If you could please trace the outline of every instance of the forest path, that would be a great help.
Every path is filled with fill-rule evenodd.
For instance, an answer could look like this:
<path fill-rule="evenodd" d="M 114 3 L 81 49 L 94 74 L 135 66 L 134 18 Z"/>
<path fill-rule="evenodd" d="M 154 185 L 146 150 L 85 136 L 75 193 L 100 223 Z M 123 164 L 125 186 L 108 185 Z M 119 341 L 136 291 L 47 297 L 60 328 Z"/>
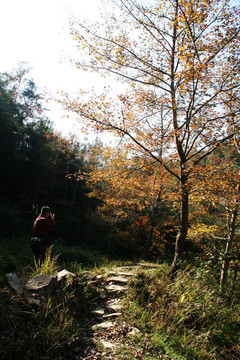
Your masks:
<path fill-rule="evenodd" d="M 116 351 L 119 346 L 127 346 L 126 341 L 130 340 L 131 336 L 135 336 L 140 331 L 136 328 L 126 325 L 121 314 L 124 310 L 122 302 L 129 286 L 129 281 L 138 270 L 142 268 L 142 264 L 136 264 L 138 265 L 115 267 L 110 269 L 106 269 L 105 273 L 97 276 L 89 281 L 89 286 L 97 286 L 96 298 L 92 304 L 92 307 L 90 312 L 91 316 L 87 320 L 88 330 L 85 335 L 84 340 L 84 349 L 78 346 L 71 349 L 71 360 L 98 360 L 102 359 L 107 360 L 127 359 L 124 355 L 116 357 Z"/>

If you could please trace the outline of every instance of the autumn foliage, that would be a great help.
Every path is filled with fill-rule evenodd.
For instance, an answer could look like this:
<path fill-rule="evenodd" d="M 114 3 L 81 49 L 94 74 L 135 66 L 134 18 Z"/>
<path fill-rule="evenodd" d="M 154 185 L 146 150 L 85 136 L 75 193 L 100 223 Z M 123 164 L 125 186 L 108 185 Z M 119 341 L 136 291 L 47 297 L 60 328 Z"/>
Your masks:
<path fill-rule="evenodd" d="M 145 5 L 129 0 L 110 1 L 109 10 L 103 23 L 89 24 L 79 21 L 72 22 L 72 34 L 80 51 L 79 57 L 75 62 L 78 68 L 97 72 L 123 83 L 121 90 L 111 90 L 106 87 L 101 95 L 81 92 L 77 99 L 71 99 L 66 95 L 65 106 L 78 115 L 84 130 L 88 131 L 89 127 L 98 131 L 109 131 L 122 139 L 119 145 L 123 154 L 126 148 L 130 158 L 141 158 L 140 165 L 144 162 L 155 162 L 153 179 L 158 180 L 157 188 L 160 192 L 162 178 L 160 174 L 164 171 L 177 182 L 175 191 L 180 195 L 180 212 L 174 259 L 172 265 L 172 275 L 177 270 L 179 261 L 182 256 L 189 228 L 189 198 L 192 178 L 198 170 L 200 164 L 224 142 L 234 137 L 239 128 L 239 96 L 238 89 L 240 84 L 239 71 L 239 10 L 232 7 L 228 1 L 224 2 L 206 0 L 192 1 L 179 0 L 169 1 L 154 1 Z"/>

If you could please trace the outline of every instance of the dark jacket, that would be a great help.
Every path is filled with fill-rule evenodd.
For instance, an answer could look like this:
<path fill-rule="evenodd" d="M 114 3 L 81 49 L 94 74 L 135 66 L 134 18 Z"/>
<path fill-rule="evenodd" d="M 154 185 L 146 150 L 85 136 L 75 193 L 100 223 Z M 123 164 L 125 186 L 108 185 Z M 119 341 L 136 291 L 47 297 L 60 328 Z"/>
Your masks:
<path fill-rule="evenodd" d="M 51 239 L 50 235 L 55 229 L 56 225 L 54 221 L 50 219 L 47 219 L 41 215 L 39 215 L 36 219 L 33 226 L 33 236 L 40 237 L 44 238 L 46 242 L 46 246 L 49 247 L 51 246 Z"/>

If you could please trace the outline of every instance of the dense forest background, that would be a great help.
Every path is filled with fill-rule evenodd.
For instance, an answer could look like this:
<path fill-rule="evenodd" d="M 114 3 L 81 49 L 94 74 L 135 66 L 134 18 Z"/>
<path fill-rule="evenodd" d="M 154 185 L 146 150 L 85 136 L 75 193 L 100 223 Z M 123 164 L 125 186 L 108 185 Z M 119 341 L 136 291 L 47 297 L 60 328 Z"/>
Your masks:
<path fill-rule="evenodd" d="M 94 237 L 93 233 L 91 216 L 100 202 L 96 198 L 88 196 L 89 190 L 84 180 L 80 181 L 73 179 L 68 175 L 88 171 L 89 164 L 86 155 L 89 145 L 81 145 L 73 136 L 66 139 L 53 129 L 53 125 L 43 113 L 41 102 L 41 97 L 32 80 L 28 79 L 26 70 L 20 68 L 11 74 L 0 74 L 0 150 L 1 154 L 0 197 L 0 225 L 2 238 L 14 238 L 25 235 L 27 243 L 31 235 L 32 223 L 43 205 L 48 204 L 56 215 L 57 227 L 55 237 L 63 239 L 68 244 L 80 244 L 90 241 Z"/>
<path fill-rule="evenodd" d="M 12 245 L 21 236 L 28 245 L 34 220 L 43 205 L 49 205 L 56 214 L 57 230 L 54 236 L 57 242 L 67 246 L 76 245 L 96 248 L 111 256 L 126 257 L 142 257 L 153 260 L 172 259 L 174 252 L 174 246 L 180 219 L 181 193 L 178 189 L 175 178 L 155 162 L 150 162 L 146 156 L 130 155 L 126 148 L 104 146 L 98 139 L 92 144 L 80 144 L 74 136 L 64 137 L 54 129 L 52 124 L 43 113 L 40 94 L 33 81 L 27 78 L 27 70 L 20 68 L 11 74 L 1 74 L 0 79 L 0 144 L 1 150 L 0 205 L 1 239 L 12 239 Z M 237 220 L 239 188 L 238 184 L 239 168 L 239 155 L 237 142 L 228 140 L 198 166 L 196 173 L 189 182 L 190 196 L 190 205 L 189 234 L 185 246 L 185 259 L 199 261 L 214 267 L 224 283 L 230 267 L 232 281 L 237 282 L 239 267 L 239 228 Z M 227 272 L 223 273 L 224 265 L 227 260 Z"/>

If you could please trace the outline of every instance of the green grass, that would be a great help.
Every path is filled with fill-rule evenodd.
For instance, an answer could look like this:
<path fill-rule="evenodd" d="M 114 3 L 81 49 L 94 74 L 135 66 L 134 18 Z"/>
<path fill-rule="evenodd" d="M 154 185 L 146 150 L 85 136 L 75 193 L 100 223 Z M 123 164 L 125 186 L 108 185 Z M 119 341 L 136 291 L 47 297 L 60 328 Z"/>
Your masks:
<path fill-rule="evenodd" d="M 33 258 L 32 253 L 30 246 L 30 241 L 27 235 L 19 238 L 9 238 L 11 239 L 1 238 L 0 241 L 1 250 L 0 261 L 0 277 L 4 275 L 9 272 L 21 272 L 24 268 L 24 267 L 33 262 Z"/>
<path fill-rule="evenodd" d="M 118 358 L 150 360 L 159 358 L 177 360 L 231 360 L 240 358 L 240 286 L 230 287 L 227 294 L 221 294 L 214 269 L 206 268 L 203 263 L 186 266 L 184 271 L 180 271 L 173 282 L 169 277 L 169 265 L 165 263 L 153 267 L 151 263 L 146 263 L 132 280 L 125 300 L 126 310 L 123 316 L 127 325 L 137 327 L 141 333 L 127 340 L 129 346 L 123 346 L 118 349 Z M 53 257 L 47 259 L 41 268 L 34 261 L 27 238 L 1 240 L 1 256 L 0 269 L 2 277 L 6 272 L 13 271 L 19 272 L 25 282 L 29 277 L 39 274 L 47 274 L 65 268 L 78 274 L 81 280 L 77 289 L 66 289 L 37 310 L 32 309 L 20 298 L 13 298 L 0 294 L 0 328 L 9 330 L 5 344 L 2 336 L 4 352 L 2 358 L 17 359 L 19 354 L 24 359 L 38 359 L 41 351 L 45 351 L 46 359 L 50 359 L 59 353 L 67 356 L 69 346 L 74 342 L 80 343 L 85 327 L 82 315 L 88 311 L 89 305 L 96 295 L 96 285 L 94 281 L 87 284 L 84 273 L 87 268 L 87 275 L 93 278 L 98 274 L 105 274 L 111 267 L 133 265 L 128 261 L 112 261 L 99 252 L 79 246 L 66 246 L 56 241 L 53 250 Z"/>
<path fill-rule="evenodd" d="M 107 257 L 103 254 L 95 250 L 80 246 L 73 246 L 61 245 L 60 243 L 56 243 L 53 248 L 53 252 L 59 256 L 58 263 L 64 264 L 68 267 L 78 268 L 79 267 L 86 267 L 90 268 L 102 266 L 100 265 L 107 263 Z"/>
<path fill-rule="evenodd" d="M 47 299 L 38 306 L 32 305 L 25 301 L 25 297 L 13 296 L 3 288 L 0 289 L 0 356 L 2 360 L 13 359 L 36 360 L 44 358 L 46 360 L 56 357 L 60 360 L 59 353 L 64 360 L 68 355 L 70 345 L 75 342 L 81 342 L 85 329 L 85 321 L 84 317 L 88 312 L 90 294 L 83 276 L 78 281 L 67 285 L 64 289 L 56 292 L 54 296 Z M 33 263 L 33 267 L 27 266 L 23 271 L 22 279 L 25 283 L 30 277 L 40 274 L 43 275 L 56 273 L 58 266 L 56 259 L 49 256 L 41 266 L 37 262 Z"/>
<path fill-rule="evenodd" d="M 67 287 L 56 294 L 45 303 L 38 307 L 31 306 L 22 298 L 18 296 L 10 296 L 4 288 L 0 288 L 0 355 L 1 359 L 10 359 L 39 360 L 44 353 L 44 359 L 60 358 L 59 353 L 64 360 L 68 356 L 69 350 L 69 346 L 74 343 L 81 343 L 83 335 L 85 331 L 85 321 L 84 316 L 88 315 L 89 303 L 95 290 L 91 287 L 87 287 L 83 272 L 84 269 L 92 269 L 92 272 L 96 272 L 100 264 L 104 266 L 108 266 L 108 260 L 101 253 L 76 246 L 65 246 L 55 241 L 52 256 L 46 258 L 45 262 L 41 265 L 35 262 L 32 253 L 28 237 L 17 238 L 19 239 L 1 239 L 0 276 L 2 279 L 7 272 L 16 272 L 24 283 L 30 278 L 36 275 L 43 275 L 55 273 L 59 270 L 64 268 L 75 273 L 79 274 L 80 278 L 75 288 Z"/>
<path fill-rule="evenodd" d="M 0 239 L 1 250 L 0 259 L 0 277 L 4 277 L 5 273 L 12 272 L 21 273 L 26 271 L 29 272 L 29 267 L 31 268 L 30 272 L 35 268 L 33 255 L 30 246 L 30 240 L 28 235 L 27 235 L 20 238 Z M 106 256 L 98 251 L 79 246 L 70 246 L 61 244 L 59 240 L 53 240 L 53 256 L 58 258 L 58 265 L 62 268 L 66 268 L 70 271 L 78 273 L 82 271 L 83 268 L 94 268 L 103 265 L 107 266 L 108 260 Z"/>
<path fill-rule="evenodd" d="M 145 334 L 150 335 L 153 353 L 162 352 L 167 354 L 173 359 L 200 360 L 232 359 L 231 354 L 236 353 L 240 354 L 240 298 L 232 295 L 232 302 L 222 297 L 217 284 L 209 280 L 209 275 L 205 276 L 201 269 L 189 269 L 179 273 L 174 282 L 168 276 L 168 268 L 165 264 L 158 269 L 142 270 L 132 282 L 126 302 L 126 321 L 140 329 L 142 335 L 138 335 L 135 340 L 138 345 L 144 344 Z"/>

